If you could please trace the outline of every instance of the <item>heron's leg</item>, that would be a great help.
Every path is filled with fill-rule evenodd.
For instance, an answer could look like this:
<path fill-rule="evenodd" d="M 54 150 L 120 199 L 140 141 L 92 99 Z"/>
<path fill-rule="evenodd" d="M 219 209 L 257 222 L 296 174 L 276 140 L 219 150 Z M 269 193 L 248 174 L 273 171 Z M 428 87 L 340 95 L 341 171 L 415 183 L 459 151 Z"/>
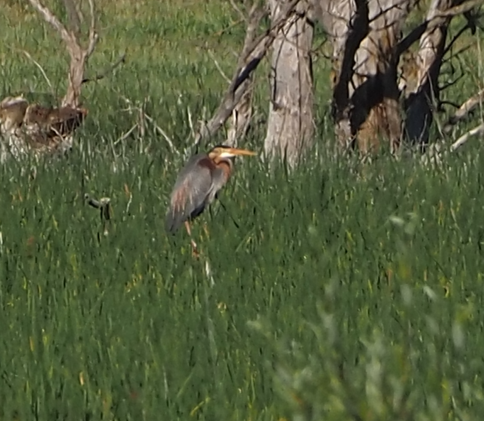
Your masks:
<path fill-rule="evenodd" d="M 194 256 L 198 257 L 199 254 L 196 242 L 194 241 L 192 237 L 190 225 L 188 221 L 185 221 L 185 225 L 188 235 L 189 235 L 193 251 Z"/>

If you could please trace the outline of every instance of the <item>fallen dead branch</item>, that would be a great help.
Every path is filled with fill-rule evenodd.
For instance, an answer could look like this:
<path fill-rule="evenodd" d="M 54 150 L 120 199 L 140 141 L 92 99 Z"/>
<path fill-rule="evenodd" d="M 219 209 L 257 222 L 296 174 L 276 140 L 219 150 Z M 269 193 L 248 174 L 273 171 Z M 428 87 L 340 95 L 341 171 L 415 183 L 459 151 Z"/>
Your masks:
<path fill-rule="evenodd" d="M 459 108 L 447 121 L 444 126 L 444 133 L 449 134 L 455 125 L 468 117 L 484 100 L 484 89 L 483 89 L 471 97 L 462 104 Z"/>
<path fill-rule="evenodd" d="M 465 143 L 472 137 L 484 134 L 484 123 L 483 123 L 478 126 L 472 129 L 463 135 L 456 141 L 451 145 L 451 151 L 455 151 Z"/>

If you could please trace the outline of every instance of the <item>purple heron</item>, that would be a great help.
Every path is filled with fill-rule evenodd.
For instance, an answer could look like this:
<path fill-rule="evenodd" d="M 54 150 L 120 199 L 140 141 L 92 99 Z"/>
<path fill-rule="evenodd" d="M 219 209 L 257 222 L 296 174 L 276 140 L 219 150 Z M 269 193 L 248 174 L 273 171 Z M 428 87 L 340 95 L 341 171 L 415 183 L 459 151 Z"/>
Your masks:
<path fill-rule="evenodd" d="M 173 233 L 184 223 L 194 251 L 197 254 L 197 246 L 191 236 L 191 231 L 189 222 L 199 216 L 205 209 L 217 197 L 217 193 L 222 189 L 229 179 L 233 171 L 233 163 L 232 159 L 236 156 L 252 156 L 257 154 L 251 151 L 220 145 L 215 147 L 207 153 L 200 153 L 190 158 L 178 176 L 171 194 L 170 204 L 166 215 L 165 228 L 169 233 Z"/>

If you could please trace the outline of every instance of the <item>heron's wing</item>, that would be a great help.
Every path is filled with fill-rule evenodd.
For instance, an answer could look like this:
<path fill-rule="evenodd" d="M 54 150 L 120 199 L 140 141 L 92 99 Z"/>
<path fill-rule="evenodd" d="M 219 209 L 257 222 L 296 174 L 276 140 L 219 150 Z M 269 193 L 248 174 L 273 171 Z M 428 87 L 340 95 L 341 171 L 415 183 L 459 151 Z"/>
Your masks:
<path fill-rule="evenodd" d="M 177 179 L 171 196 L 170 205 L 166 216 L 165 227 L 168 232 L 175 232 L 184 221 L 191 217 L 199 215 L 205 207 L 207 198 L 211 195 L 213 185 L 212 174 L 214 167 L 213 163 L 209 160 L 206 154 L 198 154 L 190 159 L 180 173 Z"/>

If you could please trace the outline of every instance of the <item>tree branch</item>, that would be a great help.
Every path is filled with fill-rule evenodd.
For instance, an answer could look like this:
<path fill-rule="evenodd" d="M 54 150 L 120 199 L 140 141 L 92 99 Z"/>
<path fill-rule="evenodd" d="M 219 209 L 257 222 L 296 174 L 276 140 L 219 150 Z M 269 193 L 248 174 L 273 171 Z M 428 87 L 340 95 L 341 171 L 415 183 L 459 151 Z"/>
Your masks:
<path fill-rule="evenodd" d="M 67 13 L 69 22 L 70 30 L 76 34 L 77 35 L 79 34 L 81 23 L 79 12 L 72 1 L 70 0 L 63 0 Z"/>
<path fill-rule="evenodd" d="M 444 126 L 444 133 L 449 133 L 456 124 L 465 119 L 484 101 L 484 88 L 464 102 L 456 112 L 447 121 Z"/>
<path fill-rule="evenodd" d="M 353 71 L 355 64 L 356 53 L 362 41 L 369 34 L 369 24 L 368 5 L 366 0 L 356 0 L 356 10 L 353 18 L 353 22 L 347 34 L 340 71 L 333 91 L 333 116 L 337 121 L 341 120 L 343 116 L 338 116 L 334 113 L 340 113 L 347 109 L 349 98 L 349 83 L 353 75 Z"/>
<path fill-rule="evenodd" d="M 451 151 L 455 151 L 456 150 L 471 138 L 471 137 L 479 135 L 484 134 L 484 123 L 480 124 L 480 125 L 469 131 L 462 136 L 455 142 L 451 145 Z"/>
<path fill-rule="evenodd" d="M 84 78 L 82 81 L 83 84 L 103 79 L 109 74 L 113 72 L 117 67 L 126 62 L 126 53 L 123 53 L 118 59 L 102 72 L 97 74 L 93 77 L 89 78 Z"/>
<path fill-rule="evenodd" d="M 455 0 L 433 0 L 430 4 L 426 20 L 428 24 L 420 39 L 420 43 L 416 63 L 416 82 L 414 87 L 405 94 L 405 108 L 406 116 L 405 125 L 407 140 L 411 143 L 418 143 L 425 146 L 429 141 L 430 128 L 434 121 L 433 111 L 440 100 L 441 87 L 438 83 L 439 76 L 441 71 L 446 48 L 449 26 L 453 17 L 463 13 L 484 2 L 484 0 L 469 0 L 464 2 Z M 455 38 L 450 43 L 455 43 Z"/>
<path fill-rule="evenodd" d="M 29 0 L 31 4 L 40 14 L 44 20 L 48 23 L 58 32 L 65 43 L 68 44 L 73 41 L 72 40 L 71 36 L 65 27 L 50 10 L 41 4 L 39 0 Z"/>
<path fill-rule="evenodd" d="M 90 12 L 90 25 L 88 35 L 88 44 L 87 48 L 83 48 L 78 37 L 79 34 L 75 27 L 76 21 L 80 21 L 79 17 L 79 13 L 73 0 L 64 0 L 64 3 L 70 16 L 72 29 L 70 31 L 65 27 L 53 13 L 38 0 L 28 0 L 31 4 L 39 13 L 46 22 L 47 22 L 59 33 L 65 44 L 70 57 L 70 64 L 68 78 L 68 86 L 66 94 L 62 101 L 62 105 L 74 108 L 78 108 L 81 88 L 84 79 L 83 75 L 87 61 L 92 54 L 98 41 L 98 35 L 95 29 L 96 19 L 94 5 L 94 0 L 88 0 Z"/>
<path fill-rule="evenodd" d="M 434 18 L 450 17 L 454 17 L 468 12 L 474 8 L 480 6 L 484 4 L 484 0 L 468 0 L 459 5 L 450 8 L 444 11 L 437 12 Z"/>
<path fill-rule="evenodd" d="M 471 24 L 467 21 L 466 23 L 453 37 L 444 50 L 443 55 L 444 56 L 450 51 L 456 42 L 463 34 L 465 32 L 468 30 L 472 30 Z M 455 54 L 456 56 L 464 51 L 470 47 L 470 45 L 463 49 L 460 50 Z"/>
<path fill-rule="evenodd" d="M 89 40 L 88 47 L 86 53 L 87 58 L 89 58 L 92 54 L 94 50 L 98 40 L 98 35 L 95 29 L 96 24 L 95 13 L 94 3 L 93 0 L 89 0 L 89 4 L 91 17 L 91 22 L 89 30 Z"/>
<path fill-rule="evenodd" d="M 483 4 L 484 4 L 484 0 L 468 0 L 460 5 L 452 7 L 444 11 L 436 11 L 432 17 L 423 22 L 415 28 L 404 38 L 397 44 L 397 56 L 399 56 L 422 37 L 426 30 L 430 30 L 439 25 L 441 18 L 451 18 L 468 12 L 474 8 Z M 470 24 L 465 29 L 471 28 Z"/>
<path fill-rule="evenodd" d="M 255 39 L 255 35 L 259 22 L 266 12 L 258 8 L 254 5 L 251 12 L 247 29 L 244 45 L 235 71 L 230 85 L 223 98 L 218 108 L 209 122 L 203 125 L 195 137 L 195 145 L 198 145 L 201 141 L 210 137 L 223 126 L 227 119 L 231 116 L 233 111 L 245 93 L 249 85 L 245 83 L 249 78 L 265 55 L 272 44 L 278 31 L 285 23 L 288 17 L 293 11 L 300 0 L 292 0 L 286 4 L 281 12 L 279 19 L 263 34 Z"/>

